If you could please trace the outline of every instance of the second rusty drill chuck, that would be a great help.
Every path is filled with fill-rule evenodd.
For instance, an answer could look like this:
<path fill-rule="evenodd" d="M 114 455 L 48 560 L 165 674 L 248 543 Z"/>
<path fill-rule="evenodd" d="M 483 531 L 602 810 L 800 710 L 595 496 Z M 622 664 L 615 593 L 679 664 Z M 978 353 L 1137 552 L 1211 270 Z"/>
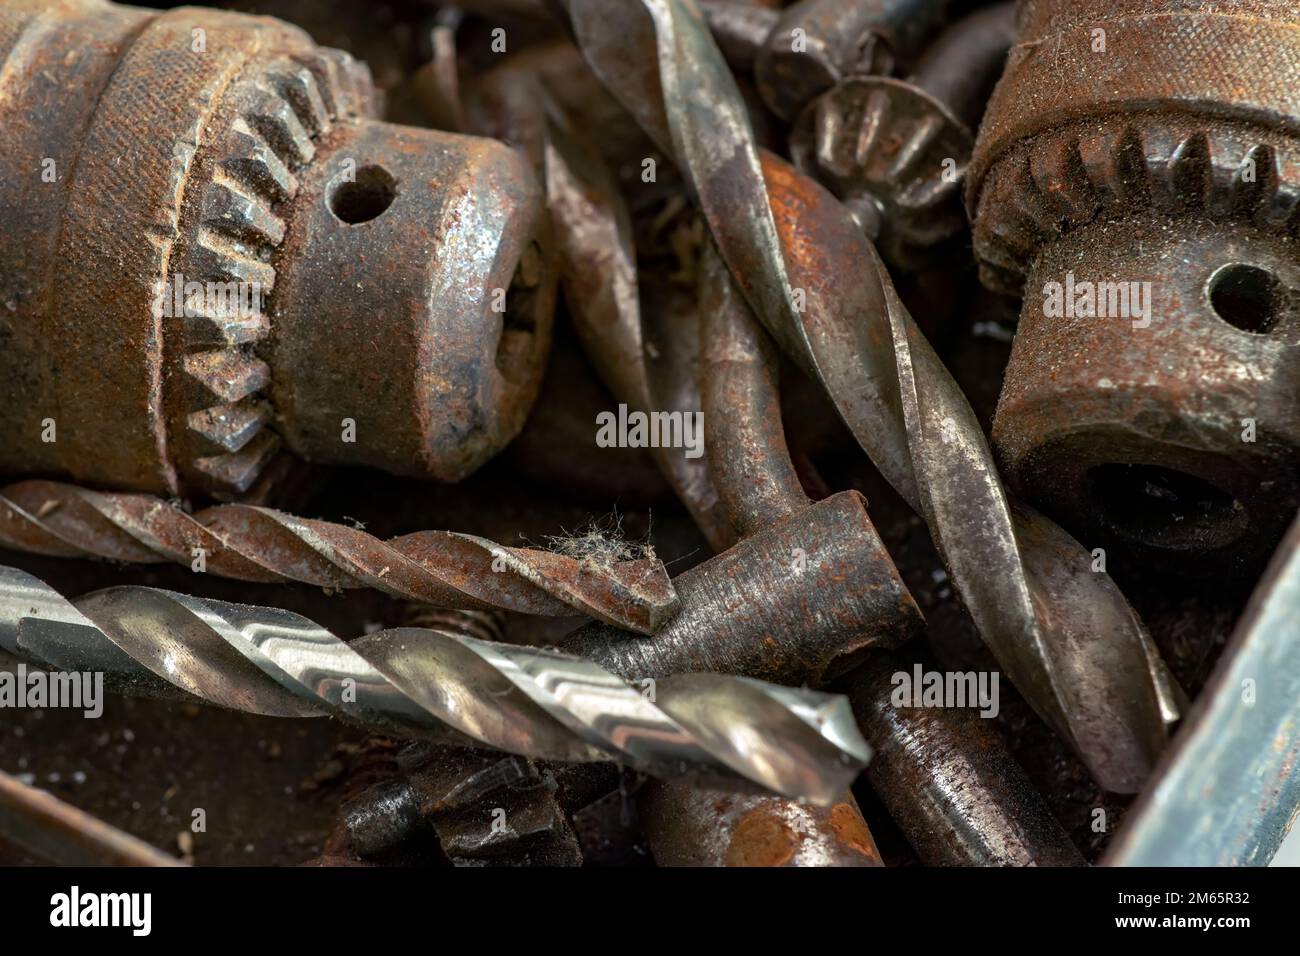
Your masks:
<path fill-rule="evenodd" d="M 1250 572 L 1267 556 L 1300 503 L 1300 20 L 1293 4 L 1262 0 L 1034 0 L 1020 4 L 1019 39 L 982 125 L 967 184 L 976 251 L 986 284 L 1025 299 L 993 431 L 1002 466 L 1020 490 L 1089 543 L 1108 544 L 1146 564 L 1201 573 Z"/>
<path fill-rule="evenodd" d="M 540 189 L 524 161 L 495 141 L 387 124 L 376 120 L 376 95 L 366 68 L 341 52 L 318 47 L 302 30 L 272 19 L 194 8 L 157 12 L 89 0 L 1 0 L 0 5 L 0 217 L 7 225 L 0 237 L 0 473 L 66 476 L 89 483 L 157 493 L 235 494 L 247 488 L 281 442 L 308 460 L 369 465 L 421 477 L 453 481 L 473 471 L 518 432 L 536 394 L 549 342 L 554 289 Z"/>

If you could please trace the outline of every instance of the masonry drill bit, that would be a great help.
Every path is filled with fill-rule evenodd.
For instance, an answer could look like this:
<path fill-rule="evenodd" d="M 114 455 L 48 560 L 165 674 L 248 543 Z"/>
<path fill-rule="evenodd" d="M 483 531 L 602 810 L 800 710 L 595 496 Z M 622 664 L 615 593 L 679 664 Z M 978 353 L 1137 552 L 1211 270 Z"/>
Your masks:
<path fill-rule="evenodd" d="M 762 789 L 824 805 L 841 795 L 870 757 L 843 697 L 720 674 L 690 672 L 633 684 L 596 662 L 553 651 L 487 642 L 441 630 L 399 627 L 346 642 L 311 620 L 282 609 L 231 604 L 148 587 L 115 587 L 68 600 L 30 574 L 0 567 L 0 650 L 61 670 L 104 672 L 106 686 L 135 693 L 170 695 L 268 716 L 342 716 L 382 732 L 419 736 L 557 761 L 618 761 L 648 775 L 743 790 Z"/>
<path fill-rule="evenodd" d="M 91 557 L 132 563 L 176 562 L 193 566 L 201 558 L 204 571 L 223 577 L 262 583 L 302 582 L 332 589 L 372 588 L 391 595 L 439 607 L 472 610 L 503 609 L 532 615 L 563 616 L 582 614 L 638 633 L 652 633 L 676 612 L 679 602 L 665 568 L 654 557 L 623 560 L 583 559 L 538 549 L 505 547 L 482 537 L 446 531 L 422 531 L 383 541 L 356 527 L 298 517 L 268 508 L 236 504 L 217 505 L 190 515 L 164 499 L 144 494 L 102 493 L 59 482 L 25 481 L 0 488 L 0 546 L 55 557 Z"/>
<path fill-rule="evenodd" d="M 951 576 L 986 643 L 1040 715 L 1074 746 L 1103 787 L 1130 793 L 1146 778 L 1180 709 L 1179 693 L 1135 612 L 1107 575 L 1093 571 L 1090 554 L 1052 522 L 1007 500 L 985 437 L 966 399 L 901 303 L 874 248 L 830 194 L 776 158 L 759 154 L 741 95 L 694 4 L 680 0 L 641 0 L 629 16 L 611 20 L 597 1 L 565 0 L 575 38 L 596 73 L 663 150 L 676 159 L 713 234 L 718 251 L 757 317 L 789 355 L 824 388 L 853 434 L 890 483 L 925 518 Z M 656 64 L 657 69 L 626 70 L 628 61 Z M 861 276 L 846 289 L 843 275 Z"/>

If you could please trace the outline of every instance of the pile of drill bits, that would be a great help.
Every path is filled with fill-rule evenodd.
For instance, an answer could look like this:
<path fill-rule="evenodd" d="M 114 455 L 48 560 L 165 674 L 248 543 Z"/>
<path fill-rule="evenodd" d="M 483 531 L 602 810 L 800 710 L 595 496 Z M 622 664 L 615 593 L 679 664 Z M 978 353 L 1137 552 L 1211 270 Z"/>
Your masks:
<path fill-rule="evenodd" d="M 0 705 L 17 716 L 0 743 L 0 862 L 233 863 L 254 802 L 199 795 L 214 777 L 267 781 L 265 763 L 211 759 L 166 791 L 184 809 L 179 837 L 140 810 L 151 797 L 86 780 L 115 769 L 94 747 L 137 722 L 263 735 L 297 727 L 302 784 L 278 798 L 300 810 L 300 840 L 255 862 L 322 865 L 877 866 L 1263 865 L 1280 852 L 1300 801 L 1300 100 L 1300 16 L 1283 2 L 879 0 L 389 0 L 378 5 L 235 0 L 159 11 L 93 0 L 0 0 L 0 186 Z M 57 745 L 32 750 L 26 724 L 50 714 Z"/>

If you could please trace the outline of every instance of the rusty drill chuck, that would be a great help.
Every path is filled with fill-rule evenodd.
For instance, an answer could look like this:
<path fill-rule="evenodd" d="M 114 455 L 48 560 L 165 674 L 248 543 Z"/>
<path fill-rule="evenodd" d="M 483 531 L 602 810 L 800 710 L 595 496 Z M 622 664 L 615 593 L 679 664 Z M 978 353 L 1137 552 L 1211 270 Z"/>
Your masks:
<path fill-rule="evenodd" d="M 368 70 L 344 53 L 316 46 L 302 30 L 272 19 L 194 8 L 157 12 L 89 0 L 3 0 L 0 4 L 0 164 L 0 216 L 7 225 L 0 242 L 0 473 L 64 476 L 92 484 L 163 494 L 235 494 L 246 489 L 281 443 L 307 460 L 368 465 L 420 477 L 454 481 L 474 470 L 517 434 L 536 394 L 549 341 L 554 288 L 540 190 L 524 160 L 496 141 L 381 123 Z"/>
<path fill-rule="evenodd" d="M 1293 4 L 1259 0 L 1214 3 L 1191 0 L 1035 0 L 1020 5 L 1018 42 L 981 127 L 966 188 L 984 283 L 1025 300 L 993 432 L 1002 466 L 1019 490 L 1090 544 L 1106 544 L 1144 564 L 1196 573 L 1250 573 L 1267 557 L 1300 502 L 1300 100 L 1300 18 Z"/>

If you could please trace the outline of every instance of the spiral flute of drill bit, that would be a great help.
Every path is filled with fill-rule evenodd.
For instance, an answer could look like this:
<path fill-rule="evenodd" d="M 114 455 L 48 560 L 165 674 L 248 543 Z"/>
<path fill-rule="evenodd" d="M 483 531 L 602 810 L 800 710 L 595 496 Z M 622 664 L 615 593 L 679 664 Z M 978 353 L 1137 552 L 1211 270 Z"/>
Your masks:
<path fill-rule="evenodd" d="M 589 0 L 564 0 L 574 33 L 590 65 L 661 149 L 674 157 L 710 227 L 717 248 L 756 316 L 791 357 L 826 390 L 846 424 L 888 481 L 926 519 L 941 555 L 981 634 L 1015 684 L 1083 758 L 1098 781 L 1114 792 L 1133 792 L 1148 774 L 1179 711 L 1179 694 L 1137 616 L 1107 576 L 1090 572 L 1089 553 L 1050 521 L 1007 501 L 987 442 L 969 404 L 898 298 L 875 249 L 831 195 L 781 161 L 757 150 L 742 96 L 693 4 L 676 0 L 641 0 L 634 15 L 612 24 Z M 621 67 L 629 60 L 655 62 L 655 70 L 629 71 Z M 843 275 L 862 277 L 846 290 Z"/>
<path fill-rule="evenodd" d="M 500 609 L 541 616 L 585 615 L 630 630 L 651 634 L 677 610 L 677 599 L 664 567 L 656 560 L 584 560 L 538 549 L 505 547 L 478 536 L 444 531 L 424 531 L 382 541 L 358 528 L 299 517 L 266 508 L 235 504 L 216 505 L 192 515 L 155 496 L 98 492 L 54 481 L 24 481 L 0 488 L 0 546 L 55 557 L 91 557 L 135 563 L 176 562 L 193 566 L 201 556 L 206 573 L 257 583 L 301 582 L 333 589 L 371 588 L 394 596 L 439 607 L 472 610 Z"/>
<path fill-rule="evenodd" d="M 13 568 L 0 568 L 0 650 L 64 671 L 99 671 L 112 689 L 201 701 L 251 713 L 284 717 L 343 716 L 383 732 L 411 735 L 559 761 L 617 761 L 651 776 L 695 780 L 708 786 L 766 790 L 823 804 L 836 800 L 870 757 L 843 697 L 725 675 L 693 672 L 634 684 L 592 661 L 548 650 L 487 642 L 440 630 L 399 627 L 346 642 L 311 620 L 282 609 L 230 604 L 147 587 L 113 587 L 70 601 L 31 575 Z"/>

